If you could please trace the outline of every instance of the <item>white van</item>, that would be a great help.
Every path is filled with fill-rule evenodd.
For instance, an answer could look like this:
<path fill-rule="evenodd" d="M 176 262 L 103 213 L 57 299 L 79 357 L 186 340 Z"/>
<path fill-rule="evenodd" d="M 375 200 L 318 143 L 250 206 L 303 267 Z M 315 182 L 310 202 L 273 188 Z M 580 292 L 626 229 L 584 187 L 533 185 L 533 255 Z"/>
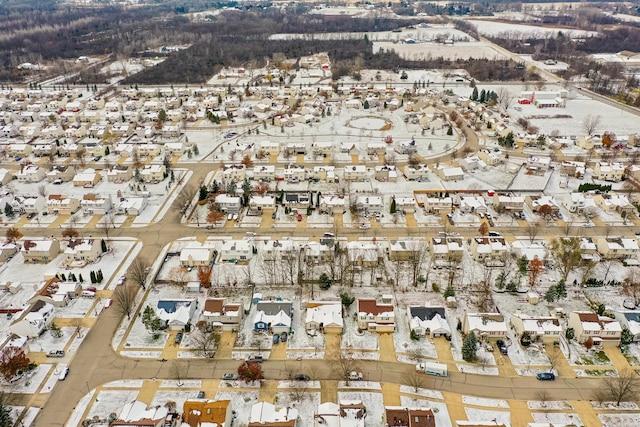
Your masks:
<path fill-rule="evenodd" d="M 65 380 L 69 373 L 69 367 L 65 366 L 61 371 L 59 375 L 58 380 L 61 381 Z"/>
<path fill-rule="evenodd" d="M 95 298 L 96 294 L 95 292 L 89 290 L 86 290 L 82 291 L 82 297 L 89 298 Z"/>

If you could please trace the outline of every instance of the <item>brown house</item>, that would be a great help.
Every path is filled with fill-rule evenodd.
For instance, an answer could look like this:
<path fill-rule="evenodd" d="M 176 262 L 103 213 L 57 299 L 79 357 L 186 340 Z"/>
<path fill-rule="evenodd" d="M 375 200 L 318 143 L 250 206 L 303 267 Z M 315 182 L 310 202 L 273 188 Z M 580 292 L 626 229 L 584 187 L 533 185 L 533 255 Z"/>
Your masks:
<path fill-rule="evenodd" d="M 390 427 L 436 427 L 435 416 L 431 409 L 416 409 L 396 407 L 385 407 L 386 425 Z"/>
<path fill-rule="evenodd" d="M 209 423 L 209 425 L 218 425 L 218 426 L 231 424 L 231 416 L 230 400 L 213 401 L 211 400 L 186 400 L 183 406 L 183 414 L 182 421 L 192 427 L 199 427 L 205 423 Z"/>

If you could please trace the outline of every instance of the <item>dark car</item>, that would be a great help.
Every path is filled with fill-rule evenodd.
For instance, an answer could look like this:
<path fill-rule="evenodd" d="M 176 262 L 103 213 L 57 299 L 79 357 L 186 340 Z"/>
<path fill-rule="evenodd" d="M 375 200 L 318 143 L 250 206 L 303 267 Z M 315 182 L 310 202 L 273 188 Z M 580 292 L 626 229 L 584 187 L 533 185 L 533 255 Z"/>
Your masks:
<path fill-rule="evenodd" d="M 276 219 L 276 214 L 277 216 L 276 212 L 273 212 L 272 217 L 272 219 Z"/>
<path fill-rule="evenodd" d="M 496 345 L 499 347 L 501 347 L 505 346 L 505 342 L 504 341 L 499 339 L 499 340 L 496 341 Z"/>
<path fill-rule="evenodd" d="M 197 399 L 204 399 L 205 397 L 205 391 L 201 390 L 200 390 L 197 395 Z"/>
<path fill-rule="evenodd" d="M 311 378 L 307 375 L 303 374 L 300 374 L 295 377 L 296 382 L 297 381 L 309 381 L 310 379 Z"/>
<path fill-rule="evenodd" d="M 263 361 L 263 357 L 260 355 L 250 355 L 248 359 L 250 361 L 254 361 L 260 363 L 264 362 Z"/>
<path fill-rule="evenodd" d="M 29 220 L 33 219 L 36 215 L 36 213 L 29 213 L 26 218 Z"/>
<path fill-rule="evenodd" d="M 555 380 L 555 374 L 550 372 L 544 372 L 536 375 L 537 379 L 541 381 L 551 381 Z"/>
<path fill-rule="evenodd" d="M 280 336 L 278 334 L 274 334 L 273 337 L 273 344 L 278 344 L 280 339 Z"/>
<path fill-rule="evenodd" d="M 183 334 L 182 332 L 178 332 L 176 336 L 174 341 L 176 344 L 180 344 L 183 338 Z"/>
<path fill-rule="evenodd" d="M 280 339 L 282 342 L 286 342 L 288 338 L 288 334 L 286 332 L 282 332 L 280 335 Z"/>

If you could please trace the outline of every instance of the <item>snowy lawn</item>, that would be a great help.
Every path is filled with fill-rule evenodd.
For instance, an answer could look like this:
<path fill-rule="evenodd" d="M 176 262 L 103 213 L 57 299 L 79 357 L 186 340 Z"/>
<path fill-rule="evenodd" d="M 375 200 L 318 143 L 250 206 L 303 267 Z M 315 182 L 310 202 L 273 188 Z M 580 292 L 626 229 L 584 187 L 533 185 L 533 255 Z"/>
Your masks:
<path fill-rule="evenodd" d="M 417 395 L 431 399 L 444 399 L 442 393 L 438 391 L 429 389 L 419 388 L 417 390 L 413 387 L 404 385 L 400 385 L 400 393 L 404 393 Z"/>
<path fill-rule="evenodd" d="M 407 315 L 405 310 L 396 310 L 396 330 L 393 334 L 394 344 L 396 354 L 401 353 L 408 353 L 411 355 L 436 359 L 437 357 L 435 346 L 429 337 L 422 337 L 418 340 L 412 340 L 410 337 L 409 323 L 407 319 Z M 417 362 L 412 361 L 411 363 Z"/>
<path fill-rule="evenodd" d="M 314 414 L 316 413 L 320 402 L 320 393 L 316 392 L 311 393 L 302 389 L 298 390 L 292 390 L 288 392 L 276 392 L 275 403 L 280 407 L 288 407 L 297 409 L 299 414 L 299 421 L 298 425 L 302 427 L 311 427 L 315 426 Z"/>
<path fill-rule="evenodd" d="M 601 366 L 610 366 L 613 364 L 606 355 L 604 351 L 593 348 L 589 350 L 575 341 L 571 341 L 567 347 L 566 340 L 560 340 L 560 348 L 571 365 L 576 366 L 590 365 Z"/>
<path fill-rule="evenodd" d="M 572 409 L 572 406 L 568 402 L 564 401 L 528 401 L 527 404 L 529 409 L 534 410 L 559 410 Z"/>
<path fill-rule="evenodd" d="M 238 426 L 247 425 L 251 411 L 253 405 L 258 402 L 260 392 L 257 391 L 253 392 L 236 392 L 218 391 L 215 396 L 216 400 L 231 400 L 230 408 L 238 414 L 237 424 Z"/>
<path fill-rule="evenodd" d="M 592 401 L 591 403 L 593 408 L 597 409 L 618 410 L 636 410 L 640 409 L 637 403 L 633 402 L 620 402 L 620 405 L 618 405 L 614 402 L 602 402 L 602 404 L 598 402 Z"/>
<path fill-rule="evenodd" d="M 49 364 L 40 364 L 33 370 L 29 372 L 16 382 L 12 384 L 9 384 L 3 381 L 1 387 L 4 390 L 9 390 L 13 393 L 17 393 L 34 394 L 38 389 L 47 375 L 51 370 L 53 365 Z"/>
<path fill-rule="evenodd" d="M 587 370 L 581 369 L 573 369 L 578 377 L 617 377 L 619 373 L 615 370 L 611 370 L 591 369 Z"/>
<path fill-rule="evenodd" d="M 63 350 L 75 332 L 75 327 L 61 327 L 62 336 L 58 338 L 54 337 L 49 330 L 30 342 L 30 347 L 32 351 L 38 351 L 47 352 L 51 350 Z"/>
<path fill-rule="evenodd" d="M 465 407 L 465 412 L 469 421 L 487 422 L 495 420 L 497 424 L 503 424 L 508 427 L 510 426 L 510 412 L 499 411 L 485 410 L 470 408 Z"/>
<path fill-rule="evenodd" d="M 346 350 L 350 353 L 354 350 L 379 350 L 378 334 L 366 331 L 360 332 L 357 331 L 357 326 L 351 317 L 351 320 L 345 319 L 345 323 L 341 340 L 341 347 L 343 351 Z"/>
<path fill-rule="evenodd" d="M 577 426 L 581 426 L 583 425 L 579 416 L 575 413 L 547 413 L 549 412 L 540 413 L 532 412 L 531 414 L 535 422 L 541 423 L 566 424 L 574 424 Z"/>
<path fill-rule="evenodd" d="M 376 427 L 380 426 L 384 412 L 383 394 L 379 393 L 357 392 L 348 391 L 350 392 L 338 392 L 338 401 L 346 400 L 353 401 L 362 401 L 367 410 L 367 416 L 365 420 L 365 427 Z"/>
<path fill-rule="evenodd" d="M 495 376 L 499 375 L 499 369 L 496 367 L 485 367 L 478 365 L 473 365 L 455 364 L 460 372 L 467 373 L 482 375 L 493 375 Z"/>
<path fill-rule="evenodd" d="M 467 404 L 476 406 L 480 406 L 493 407 L 503 409 L 508 409 L 510 406 L 506 400 L 493 399 L 487 398 L 482 398 L 471 396 L 462 396 L 462 400 L 463 404 Z"/>
<path fill-rule="evenodd" d="M 105 388 L 141 388 L 143 385 L 144 381 L 142 380 L 116 380 L 118 381 L 113 381 L 108 383 L 103 386 Z"/>
<path fill-rule="evenodd" d="M 431 409 L 434 413 L 436 421 L 436 425 L 439 427 L 451 427 L 452 423 L 448 411 L 446 404 L 441 402 L 435 402 L 428 400 L 412 398 L 405 396 L 400 396 L 401 404 L 402 407 L 413 408 L 426 408 Z"/>
<path fill-rule="evenodd" d="M 598 418 L 602 421 L 604 427 L 637 427 L 640 423 L 640 414 L 598 414 Z"/>
<path fill-rule="evenodd" d="M 338 384 L 338 388 L 341 389 L 347 388 L 348 389 L 360 389 L 377 390 L 381 390 L 381 386 L 379 382 L 361 381 L 340 381 Z"/>
<path fill-rule="evenodd" d="M 94 401 L 86 418 L 93 418 L 95 415 L 102 419 L 107 419 L 111 413 L 119 414 L 124 406 L 126 404 L 136 399 L 139 393 L 139 390 L 101 390 Z"/>

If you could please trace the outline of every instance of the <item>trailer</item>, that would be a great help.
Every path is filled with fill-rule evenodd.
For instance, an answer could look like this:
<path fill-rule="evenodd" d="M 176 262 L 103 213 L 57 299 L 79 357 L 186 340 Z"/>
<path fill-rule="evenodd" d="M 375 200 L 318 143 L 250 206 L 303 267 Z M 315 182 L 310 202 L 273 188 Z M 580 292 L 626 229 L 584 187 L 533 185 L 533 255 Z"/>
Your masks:
<path fill-rule="evenodd" d="M 447 365 L 439 363 L 433 362 L 423 362 L 425 363 L 420 363 L 416 365 L 416 371 L 425 373 L 429 375 L 442 376 L 444 377 L 448 375 Z"/>

